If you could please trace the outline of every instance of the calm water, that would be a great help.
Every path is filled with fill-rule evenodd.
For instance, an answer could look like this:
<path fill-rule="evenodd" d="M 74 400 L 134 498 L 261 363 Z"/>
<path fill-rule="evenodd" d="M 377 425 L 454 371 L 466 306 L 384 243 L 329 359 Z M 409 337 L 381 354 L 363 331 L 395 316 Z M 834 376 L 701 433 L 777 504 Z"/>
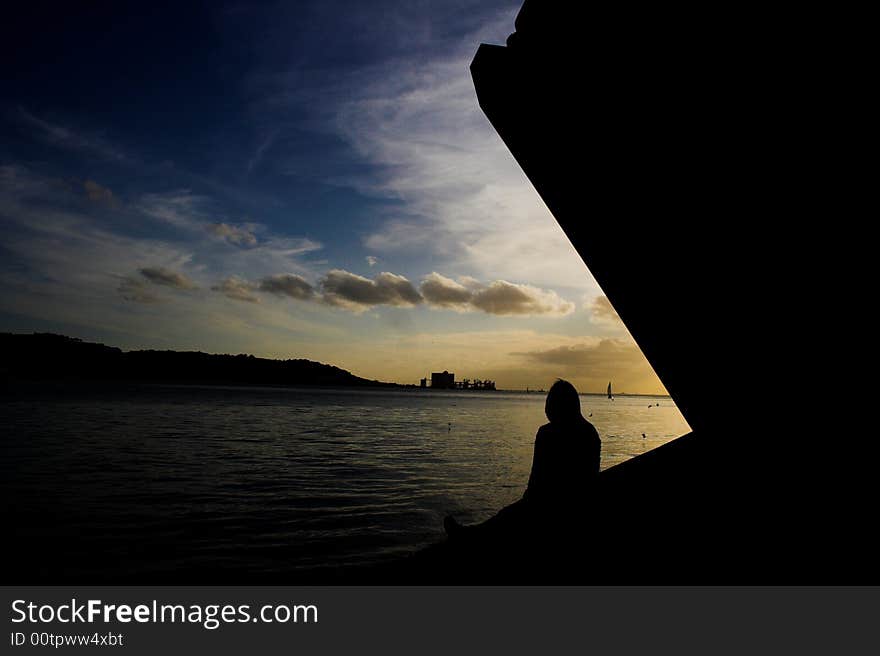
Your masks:
<path fill-rule="evenodd" d="M 78 550 L 94 548 L 102 554 L 98 569 L 126 573 L 172 572 L 191 567 L 232 567 L 262 574 L 378 561 L 408 552 L 442 537 L 442 517 L 451 512 L 465 523 L 483 520 L 521 495 L 529 474 L 534 434 L 544 419 L 544 395 L 507 393 L 146 386 L 17 388 L 5 390 L 0 403 L 3 508 L 7 518 L 46 518 L 18 531 L 20 540 L 76 541 Z M 688 426 L 670 399 L 663 397 L 582 397 L 582 407 L 603 438 L 602 467 L 607 468 L 688 432 Z"/>

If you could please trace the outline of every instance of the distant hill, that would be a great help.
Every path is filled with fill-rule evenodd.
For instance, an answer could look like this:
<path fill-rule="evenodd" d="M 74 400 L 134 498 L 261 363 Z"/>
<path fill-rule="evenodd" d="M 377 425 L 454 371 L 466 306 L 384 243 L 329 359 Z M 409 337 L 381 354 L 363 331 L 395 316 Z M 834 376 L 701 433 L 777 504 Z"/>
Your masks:
<path fill-rule="evenodd" d="M 364 379 L 338 367 L 303 359 L 277 360 L 255 357 L 251 355 L 224 355 L 190 352 L 143 350 L 127 352 L 117 348 L 50 333 L 18 334 L 0 333 L 0 379 L 41 380 L 75 379 L 96 380 L 118 380 L 187 383 L 284 385 L 289 386 L 347 386 L 398 387 L 397 384 Z"/>

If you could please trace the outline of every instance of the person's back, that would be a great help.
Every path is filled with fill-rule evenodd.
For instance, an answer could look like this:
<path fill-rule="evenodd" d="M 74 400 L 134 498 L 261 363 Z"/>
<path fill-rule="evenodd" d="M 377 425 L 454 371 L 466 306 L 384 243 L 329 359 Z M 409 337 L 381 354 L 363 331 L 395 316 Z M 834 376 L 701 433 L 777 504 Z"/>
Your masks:
<path fill-rule="evenodd" d="M 531 474 L 524 497 L 529 501 L 551 506 L 578 503 L 589 493 L 599 471 L 601 447 L 601 441 L 595 427 L 580 416 L 580 420 L 564 423 L 549 423 L 541 426 L 536 436 Z"/>
<path fill-rule="evenodd" d="M 545 560 L 544 567 L 552 569 L 556 559 L 565 554 L 571 555 L 580 549 L 585 530 L 589 533 L 589 522 L 584 520 L 590 517 L 600 465 L 601 443 L 597 430 L 581 413 L 579 396 L 572 383 L 558 379 L 548 393 L 545 410 L 549 423 L 541 426 L 536 435 L 532 468 L 527 488 L 520 505 L 522 518 L 520 536 L 533 556 Z"/>
<path fill-rule="evenodd" d="M 600 465 L 601 441 L 595 427 L 582 416 L 578 394 L 572 383 L 559 379 L 552 385 L 545 402 L 545 413 L 550 422 L 539 428 L 536 436 L 531 474 L 526 491 L 521 499 L 498 512 L 494 517 L 474 527 L 463 527 L 449 515 L 445 518 L 444 525 L 449 536 L 460 535 L 464 529 L 475 530 L 484 537 L 505 540 L 516 533 L 519 540 L 540 541 L 547 528 L 558 522 L 566 523 L 566 515 L 570 513 L 582 515 L 585 503 L 590 501 Z"/>

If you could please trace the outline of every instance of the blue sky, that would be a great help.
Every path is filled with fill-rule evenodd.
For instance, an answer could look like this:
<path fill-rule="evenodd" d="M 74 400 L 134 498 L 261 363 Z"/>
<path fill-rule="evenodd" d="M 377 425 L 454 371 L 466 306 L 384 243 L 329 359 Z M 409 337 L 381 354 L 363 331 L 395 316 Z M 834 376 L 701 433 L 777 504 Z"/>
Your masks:
<path fill-rule="evenodd" d="M 336 364 L 366 377 L 410 383 L 433 370 L 455 370 L 459 377 L 494 378 L 505 388 L 547 387 L 557 375 L 570 378 L 585 391 L 600 391 L 611 377 L 620 391 L 655 392 L 663 388 L 561 231 L 478 107 L 467 67 L 480 42 L 503 43 L 512 28 L 519 2 L 329 2 L 146 4 L 139 8 L 99 2 L 44 11 L 36 4 L 2 28 L 5 79 L 0 116 L 0 330 L 50 330 L 129 348 L 172 348 L 314 359 Z"/>

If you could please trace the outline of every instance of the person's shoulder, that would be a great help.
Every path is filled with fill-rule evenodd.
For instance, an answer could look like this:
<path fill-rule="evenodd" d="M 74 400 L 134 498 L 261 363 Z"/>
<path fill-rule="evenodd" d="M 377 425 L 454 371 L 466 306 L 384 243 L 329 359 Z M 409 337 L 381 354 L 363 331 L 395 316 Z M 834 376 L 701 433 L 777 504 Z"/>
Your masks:
<path fill-rule="evenodd" d="M 596 440 L 600 440 L 600 438 L 597 430 L 593 424 L 585 419 L 584 421 L 583 432 L 589 437 Z"/>
<path fill-rule="evenodd" d="M 555 431 L 554 427 L 549 423 L 548 423 L 539 427 L 539 428 L 536 434 L 536 440 L 546 439 L 548 437 Z"/>

